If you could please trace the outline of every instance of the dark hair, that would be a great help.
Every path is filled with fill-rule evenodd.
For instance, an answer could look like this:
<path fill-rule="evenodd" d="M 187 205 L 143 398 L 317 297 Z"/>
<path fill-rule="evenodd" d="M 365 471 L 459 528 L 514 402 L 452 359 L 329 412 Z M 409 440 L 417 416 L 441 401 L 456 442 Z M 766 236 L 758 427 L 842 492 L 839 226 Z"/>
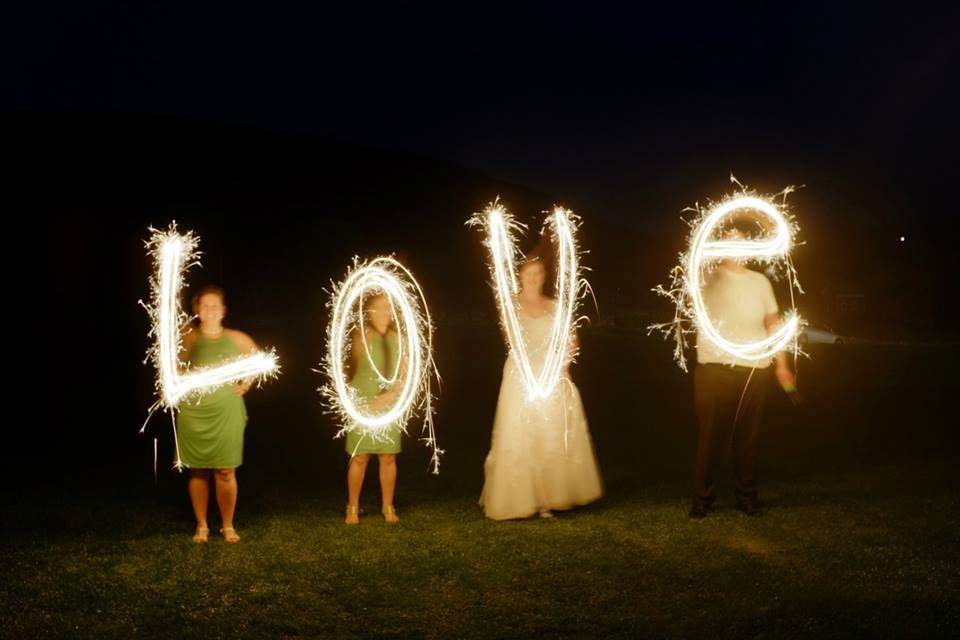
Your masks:
<path fill-rule="evenodd" d="M 738 231 L 748 238 L 755 237 L 759 234 L 763 234 L 764 228 L 760 218 L 754 214 L 742 214 L 732 216 L 722 223 L 717 230 L 718 234 L 722 236 L 732 231 Z"/>
<path fill-rule="evenodd" d="M 194 314 L 198 313 L 199 302 L 202 297 L 209 294 L 214 294 L 219 296 L 225 307 L 226 301 L 224 290 L 220 287 L 215 285 L 210 284 L 202 287 L 191 297 L 191 308 Z"/>

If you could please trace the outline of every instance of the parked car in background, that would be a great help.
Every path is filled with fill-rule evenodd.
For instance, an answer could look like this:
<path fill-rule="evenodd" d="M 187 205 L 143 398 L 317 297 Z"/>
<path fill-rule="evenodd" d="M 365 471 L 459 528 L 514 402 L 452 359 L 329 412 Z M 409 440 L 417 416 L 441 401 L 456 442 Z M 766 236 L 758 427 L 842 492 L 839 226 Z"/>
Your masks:
<path fill-rule="evenodd" d="M 807 325 L 800 334 L 799 341 L 804 344 L 843 344 L 845 341 L 843 337 L 837 334 L 829 327 L 825 325 Z"/>

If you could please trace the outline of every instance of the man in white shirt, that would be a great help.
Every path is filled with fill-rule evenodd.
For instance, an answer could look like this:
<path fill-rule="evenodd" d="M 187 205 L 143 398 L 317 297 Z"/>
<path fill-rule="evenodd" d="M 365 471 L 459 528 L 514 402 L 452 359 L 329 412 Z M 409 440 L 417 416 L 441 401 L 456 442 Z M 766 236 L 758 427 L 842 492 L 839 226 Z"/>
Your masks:
<path fill-rule="evenodd" d="M 762 514 L 757 492 L 755 468 L 757 440 L 769 381 L 771 360 L 744 360 L 733 356 L 721 349 L 706 336 L 697 332 L 697 364 L 694 374 L 694 401 L 698 427 L 698 435 L 694 479 L 694 498 L 689 517 L 698 519 L 706 516 L 715 498 L 710 464 L 722 451 L 721 445 L 729 444 L 733 452 L 736 482 L 736 507 L 748 515 L 757 516 Z M 716 330 L 726 339 L 738 343 L 761 341 L 778 329 L 781 321 L 771 282 L 762 274 L 747 268 L 740 260 L 724 259 L 706 278 L 702 290 L 704 304 Z M 795 383 L 794 373 L 789 369 L 785 352 L 776 355 L 775 373 L 780 384 L 788 388 Z M 732 231 L 732 237 L 744 238 L 740 231 Z"/>

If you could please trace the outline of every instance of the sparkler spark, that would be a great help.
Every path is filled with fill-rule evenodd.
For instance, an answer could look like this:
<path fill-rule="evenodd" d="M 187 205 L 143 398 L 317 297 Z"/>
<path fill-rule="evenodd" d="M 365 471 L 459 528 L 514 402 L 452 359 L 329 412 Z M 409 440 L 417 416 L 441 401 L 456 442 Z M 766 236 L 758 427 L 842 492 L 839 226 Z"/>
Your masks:
<path fill-rule="evenodd" d="M 792 350 L 799 353 L 797 339 L 803 323 L 793 308 L 787 312 L 780 326 L 763 340 L 744 343 L 733 342 L 725 338 L 711 320 L 703 301 L 702 290 L 705 272 L 722 259 L 756 260 L 769 265 L 774 276 L 784 275 L 788 281 L 793 306 L 795 292 L 802 293 L 790 255 L 798 228 L 786 212 L 786 196 L 794 190 L 790 186 L 779 194 L 782 198 L 779 208 L 773 201 L 746 190 L 740 185 L 741 191 L 706 209 L 694 208 L 698 215 L 690 224 L 691 230 L 687 252 L 681 256 L 680 264 L 672 270 L 670 286 L 657 286 L 653 291 L 671 300 L 676 307 L 673 322 L 649 325 L 648 333 L 659 329 L 666 337 L 673 336 L 675 342 L 674 357 L 682 369 L 686 370 L 684 351 L 687 345 L 686 334 L 697 331 L 723 351 L 738 359 L 755 361 L 770 358 L 793 343 Z M 718 230 L 737 212 L 752 211 L 774 229 L 761 239 L 716 239 Z M 730 180 L 739 184 L 732 175 Z"/>
<path fill-rule="evenodd" d="M 432 354 L 433 327 L 424 295 L 418 283 L 409 270 L 392 257 L 380 257 L 361 263 L 356 259 L 344 280 L 333 288 L 329 305 L 332 315 L 327 331 L 327 352 L 322 365 L 328 381 L 320 390 L 329 409 L 338 416 L 341 426 L 336 438 L 356 429 L 362 436 L 382 441 L 390 439 L 389 426 L 398 422 L 406 433 L 406 424 L 415 413 L 423 415 L 422 438 L 432 450 L 431 464 L 434 475 L 439 472 L 439 456 L 444 452 L 437 447 L 433 419 L 431 379 L 435 376 L 439 380 Z M 374 412 L 367 409 L 347 380 L 343 362 L 350 355 L 351 337 L 355 328 L 364 333 L 363 302 L 376 293 L 383 294 L 387 299 L 396 322 L 399 344 L 396 367 L 389 377 L 373 366 L 382 388 L 400 384 L 396 399 L 386 411 Z"/>
<path fill-rule="evenodd" d="M 541 233 L 549 230 L 557 248 L 556 290 L 556 308 L 546 358 L 539 372 L 534 372 L 525 345 L 517 313 L 516 297 L 520 289 L 516 264 L 523 261 L 523 256 L 517 246 L 513 235 L 526 229 L 496 200 L 482 212 L 474 214 L 466 225 L 479 227 L 485 236 L 485 243 L 489 252 L 489 266 L 492 282 L 500 312 L 501 323 L 510 350 L 517 360 L 529 401 L 545 398 L 552 394 L 564 370 L 573 357 L 571 344 L 579 318 L 574 318 L 578 305 L 588 286 L 580 275 L 579 254 L 575 235 L 579 220 L 570 210 L 557 206 L 546 219 Z"/>
<path fill-rule="evenodd" d="M 174 221 L 165 232 L 150 227 L 151 237 L 145 244 L 156 265 L 150 281 L 151 299 L 149 304 L 142 303 L 151 318 L 150 337 L 154 339 L 145 361 L 152 361 L 157 371 L 156 386 L 158 399 L 150 409 L 148 417 L 158 408 L 164 408 L 172 414 L 184 399 L 198 397 L 217 389 L 224 384 L 249 379 L 261 380 L 278 372 L 279 367 L 274 351 L 258 352 L 236 358 L 218 366 L 191 369 L 183 366 L 179 358 L 182 347 L 182 330 L 192 318 L 181 309 L 180 296 L 185 274 L 190 268 L 199 264 L 198 251 L 199 238 L 191 232 L 179 234 Z M 174 420 L 175 468 L 182 468 Z"/>

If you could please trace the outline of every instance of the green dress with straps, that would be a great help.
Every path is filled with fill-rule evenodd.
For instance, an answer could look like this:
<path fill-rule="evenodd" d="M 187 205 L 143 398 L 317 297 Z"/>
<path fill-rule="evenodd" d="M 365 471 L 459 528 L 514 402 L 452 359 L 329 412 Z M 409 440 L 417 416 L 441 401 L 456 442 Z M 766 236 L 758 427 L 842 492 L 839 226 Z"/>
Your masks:
<path fill-rule="evenodd" d="M 235 394 L 234 383 L 228 383 L 198 398 L 187 400 L 181 403 L 177 417 L 177 431 L 181 462 L 189 468 L 234 468 L 242 465 L 244 432 L 247 421 L 247 413 L 243 397 Z M 236 345 L 224 332 L 218 339 L 210 339 L 199 334 L 187 359 L 194 367 L 213 366 L 242 355 Z"/>
<path fill-rule="evenodd" d="M 363 400 L 373 398 L 382 390 L 382 383 L 377 373 L 377 369 L 385 376 L 392 376 L 396 365 L 395 357 L 399 349 L 397 332 L 389 331 L 385 336 L 373 331 L 369 331 L 366 338 L 367 355 L 362 355 L 356 365 L 356 371 L 350 382 L 351 387 L 355 390 L 358 403 L 362 405 Z M 349 455 L 379 454 L 395 454 L 401 451 L 402 425 L 399 421 L 388 426 L 381 437 L 374 438 L 354 430 L 347 432 L 345 450 Z M 371 365 L 371 360 L 376 367 Z"/>

